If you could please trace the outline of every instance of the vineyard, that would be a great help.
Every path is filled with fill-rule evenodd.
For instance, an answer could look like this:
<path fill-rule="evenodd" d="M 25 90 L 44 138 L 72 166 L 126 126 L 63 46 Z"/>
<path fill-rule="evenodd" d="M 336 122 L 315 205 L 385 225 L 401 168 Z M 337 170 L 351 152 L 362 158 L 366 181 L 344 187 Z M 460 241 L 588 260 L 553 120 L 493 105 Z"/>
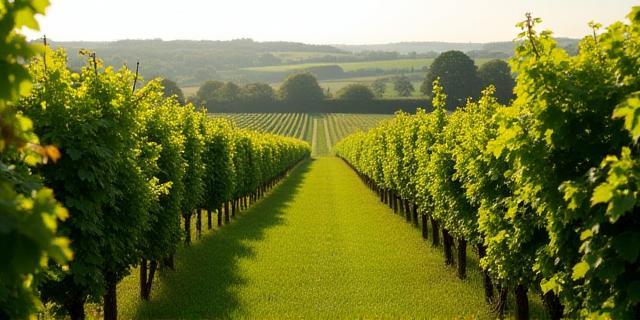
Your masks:
<path fill-rule="evenodd" d="M 104 65 L 95 51 L 80 50 L 86 64 L 79 69 L 69 67 L 66 51 L 27 41 L 21 29 L 39 29 L 35 16 L 44 13 L 49 1 L 0 0 L 0 171 L 0 319 L 219 319 L 342 318 L 439 319 L 640 319 L 640 6 L 633 7 L 626 20 L 606 27 L 590 22 L 592 32 L 581 40 L 576 55 L 568 54 L 548 32 L 536 30 L 541 20 L 528 14 L 517 26 L 521 29 L 510 68 L 517 75 L 513 99 L 498 100 L 494 85 L 488 85 L 478 99 L 453 100 L 462 105 L 447 110 L 447 91 L 440 76 L 430 83 L 433 110 L 390 115 L 326 113 L 249 113 L 207 114 L 198 106 L 167 93 L 161 79 L 142 80 L 137 69 Z"/>
<path fill-rule="evenodd" d="M 241 114 L 209 114 L 215 117 L 221 116 L 233 120 L 239 127 L 262 132 L 266 132 L 308 141 L 312 147 L 312 156 L 329 155 L 334 145 L 345 137 L 357 131 L 365 131 L 375 126 L 382 120 L 390 118 L 390 115 L 329 113 L 325 114 L 290 113 L 245 113 Z"/>
<path fill-rule="evenodd" d="M 517 319 L 526 319 L 530 315 L 528 295 L 542 295 L 548 316 L 555 319 L 561 317 L 630 319 L 640 317 L 640 230 L 638 173 L 640 169 L 638 154 L 640 90 L 640 6 L 629 15 L 632 25 L 615 24 L 598 36 L 599 25 L 591 24 L 593 35 L 582 40 L 578 56 L 568 56 L 547 33 L 537 34 L 534 28 L 539 21 L 530 17 L 521 24 L 521 43 L 511 64 L 518 74 L 516 92 L 518 98 L 510 105 L 501 105 L 494 96 L 494 87 L 487 87 L 479 101 L 472 101 L 450 114 L 445 109 L 446 95 L 436 79 L 433 84 L 433 113 L 419 111 L 415 114 L 401 114 L 370 131 L 349 136 L 336 146 L 337 153 L 353 168 L 382 201 L 421 228 L 424 239 L 429 237 L 427 223 L 432 225 L 431 244 L 443 247 L 445 265 L 455 267 L 459 279 L 467 278 L 467 247 L 475 248 L 483 274 L 485 297 L 502 315 L 509 293 L 514 293 Z"/>

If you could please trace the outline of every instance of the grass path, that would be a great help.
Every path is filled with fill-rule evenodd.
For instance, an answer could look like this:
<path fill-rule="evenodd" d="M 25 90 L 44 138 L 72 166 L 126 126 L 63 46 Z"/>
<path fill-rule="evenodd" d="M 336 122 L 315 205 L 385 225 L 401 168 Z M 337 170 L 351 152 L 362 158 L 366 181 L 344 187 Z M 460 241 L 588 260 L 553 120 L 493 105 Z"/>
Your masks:
<path fill-rule="evenodd" d="M 378 201 L 347 166 L 335 157 L 322 157 L 302 164 L 266 198 L 245 212 L 233 223 L 209 234 L 190 247 L 179 251 L 176 257 L 176 271 L 162 274 L 154 285 L 151 302 L 140 302 L 137 296 L 137 276 L 135 272 L 118 286 L 121 319 L 140 318 L 413 318 L 490 318 L 483 297 L 477 269 L 471 268 L 469 280 L 458 281 L 454 271 L 444 268 L 440 250 L 429 247 L 414 228 Z"/>

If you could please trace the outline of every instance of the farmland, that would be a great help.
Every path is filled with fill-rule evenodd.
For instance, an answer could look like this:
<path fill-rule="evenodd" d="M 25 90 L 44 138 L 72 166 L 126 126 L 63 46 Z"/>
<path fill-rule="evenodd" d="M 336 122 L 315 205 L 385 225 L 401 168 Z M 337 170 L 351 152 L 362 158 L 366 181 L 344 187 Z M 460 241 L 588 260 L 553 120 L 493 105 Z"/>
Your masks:
<path fill-rule="evenodd" d="M 425 70 L 434 62 L 433 58 L 400 59 L 380 60 L 359 62 L 313 63 L 295 63 L 299 59 L 323 55 L 319 52 L 285 52 L 277 56 L 289 57 L 287 61 L 294 63 L 257 67 L 250 67 L 238 69 L 245 72 L 245 76 L 256 74 L 269 75 L 269 82 L 274 89 L 278 89 L 287 74 L 317 67 L 340 66 L 346 74 L 338 76 L 325 78 L 319 78 L 319 83 L 322 88 L 335 94 L 342 87 L 355 83 L 369 85 L 377 79 L 382 78 L 391 79 L 396 76 L 405 75 L 411 79 L 415 90 L 411 97 L 418 97 L 422 95 L 418 90 L 426 74 Z M 388 80 L 386 92 L 382 98 L 398 98 L 399 96 L 393 88 L 392 82 Z M 381 74 L 373 76 L 354 76 L 348 72 L 361 72 L 368 70 L 378 70 Z M 182 90 L 186 96 L 192 96 L 198 91 L 198 86 L 183 86 Z M 479 67 L 491 59 L 475 59 L 475 64 Z"/>
<path fill-rule="evenodd" d="M 392 69 L 409 69 L 413 68 L 419 70 L 424 67 L 428 67 L 432 63 L 434 59 L 430 58 L 424 58 L 422 59 L 408 59 L 386 60 L 375 61 L 357 62 L 335 63 L 314 63 L 298 64 L 278 65 L 261 67 L 245 68 L 244 70 L 263 72 L 282 72 L 298 70 L 314 67 L 330 65 L 339 65 L 345 72 L 366 69 L 381 69 L 385 70 Z"/>

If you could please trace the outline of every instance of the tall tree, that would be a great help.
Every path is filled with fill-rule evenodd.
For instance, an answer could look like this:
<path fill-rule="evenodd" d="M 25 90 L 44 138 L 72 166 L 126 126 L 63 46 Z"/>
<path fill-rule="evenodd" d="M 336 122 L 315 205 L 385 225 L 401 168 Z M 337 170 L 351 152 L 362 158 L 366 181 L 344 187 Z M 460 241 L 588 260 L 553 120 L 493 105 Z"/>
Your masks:
<path fill-rule="evenodd" d="M 171 80 L 167 79 L 163 79 L 161 83 L 164 89 L 164 96 L 167 97 L 175 96 L 177 100 L 180 104 L 184 105 L 185 101 L 184 95 L 182 91 L 178 86 L 177 83 Z"/>
<path fill-rule="evenodd" d="M 430 95 L 433 89 L 432 85 L 433 81 L 439 78 L 442 86 L 447 96 L 447 107 L 450 108 L 464 104 L 467 98 L 472 97 L 477 97 L 480 92 L 480 83 L 477 74 L 477 69 L 473 60 L 461 51 L 448 51 L 439 55 L 434 61 L 430 67 L 425 79 L 422 84 L 420 90 L 425 95 Z"/>
<path fill-rule="evenodd" d="M 309 73 L 296 73 L 287 77 L 279 89 L 279 94 L 281 99 L 287 101 L 301 102 L 308 101 L 316 101 L 324 99 L 324 94 L 315 77 Z"/>
<path fill-rule="evenodd" d="M 209 80 L 202 84 L 196 93 L 195 98 L 196 102 L 200 104 L 206 104 L 209 102 L 216 101 L 218 94 L 219 90 L 224 86 L 224 82 L 220 81 L 213 80 Z"/>
<path fill-rule="evenodd" d="M 243 100 L 251 102 L 259 102 L 266 103 L 275 101 L 276 95 L 274 89 L 268 84 L 264 83 L 250 83 L 243 87 L 241 95 Z"/>
<path fill-rule="evenodd" d="M 384 96 L 385 90 L 386 92 L 387 79 L 383 78 L 378 78 L 371 84 L 371 88 L 374 93 L 376 97 L 380 98 Z"/>
<path fill-rule="evenodd" d="M 394 79 L 394 89 L 398 95 L 402 97 L 406 97 L 411 96 L 415 89 L 413 85 L 409 79 L 405 76 L 399 76 Z"/>
<path fill-rule="evenodd" d="M 478 70 L 478 75 L 482 87 L 485 88 L 491 85 L 495 86 L 495 93 L 494 95 L 500 103 L 505 104 L 509 103 L 514 97 L 513 90 L 515 86 L 515 80 L 513 79 L 509 65 L 504 60 L 496 59 L 483 64 Z"/>
<path fill-rule="evenodd" d="M 218 101 L 226 103 L 231 102 L 237 101 L 241 94 L 241 87 L 236 84 L 232 82 L 225 82 L 224 84 L 218 91 L 217 97 Z"/>

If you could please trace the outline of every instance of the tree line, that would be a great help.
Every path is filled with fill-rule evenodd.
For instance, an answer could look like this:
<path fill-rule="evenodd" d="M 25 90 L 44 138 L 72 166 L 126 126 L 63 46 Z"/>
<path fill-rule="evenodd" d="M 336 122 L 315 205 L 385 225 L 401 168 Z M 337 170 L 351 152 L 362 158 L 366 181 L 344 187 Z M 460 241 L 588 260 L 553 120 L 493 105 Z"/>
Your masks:
<path fill-rule="evenodd" d="M 259 42 L 248 39 L 237 39 L 226 41 L 201 41 L 181 40 L 165 41 L 157 39 L 145 40 L 121 40 L 109 42 L 91 41 L 69 41 L 65 42 L 49 41 L 52 48 L 64 48 L 70 53 L 86 48 L 98 53 L 108 65 L 134 64 L 137 59 L 145 62 L 145 68 L 140 71 L 145 78 L 163 77 L 175 80 L 182 86 L 197 85 L 209 80 L 235 80 L 245 82 L 277 82 L 287 75 L 287 72 L 260 72 L 247 70 L 243 68 L 280 65 L 315 63 L 331 64 L 370 61 L 435 58 L 441 52 L 452 50 L 459 50 L 474 58 L 506 59 L 512 55 L 513 42 L 461 45 L 443 43 L 418 45 L 412 49 L 410 44 L 375 47 L 313 45 L 293 42 Z M 330 79 L 397 74 L 413 72 L 410 68 L 400 68 L 396 70 L 371 68 L 342 72 L 317 74 L 319 79 Z M 69 54 L 69 63 L 72 69 L 77 70 L 85 63 L 81 55 Z M 568 44 L 576 42 L 572 39 L 564 39 Z"/>
<path fill-rule="evenodd" d="M 159 270 L 169 272 L 174 268 L 173 257 L 180 242 L 191 243 L 191 220 L 195 218 L 196 235 L 201 236 L 205 217 L 208 229 L 212 228 L 212 216 L 217 214 L 217 225 L 227 224 L 234 215 L 261 197 L 281 179 L 291 168 L 310 154 L 310 145 L 300 140 L 238 129 L 228 120 L 209 117 L 191 104 L 181 105 L 175 96 L 166 97 L 160 79 L 153 80 L 140 87 L 138 74 L 125 67 L 118 70 L 102 64 L 93 52 L 85 51 L 86 63 L 80 72 L 72 72 L 67 65 L 66 53 L 28 43 L 17 31 L 24 26 L 35 28 L 33 16 L 44 12 L 47 1 L 3 0 L 2 5 L 7 13 L 1 17 L 0 26 L 9 26 L 8 36 L 0 41 L 1 75 L 0 109 L 1 115 L 0 200 L 0 252 L 3 262 L 0 267 L 0 318 L 27 318 L 42 310 L 44 301 L 53 303 L 53 312 L 76 319 L 84 319 L 86 302 L 102 302 L 105 319 L 115 319 L 117 315 L 116 285 L 135 265 L 140 267 L 140 297 L 149 300 L 153 280 Z"/>
<path fill-rule="evenodd" d="M 486 88 L 479 100 L 470 100 L 450 114 L 444 109 L 449 99 L 438 78 L 429 86 L 433 91 L 433 113 L 400 114 L 372 130 L 351 135 L 335 146 L 338 153 L 385 202 L 397 211 L 405 211 L 407 220 L 421 226 L 423 237 L 428 238 L 430 224 L 432 244 L 443 246 L 445 264 L 455 266 L 459 277 L 466 278 L 466 246 L 472 246 L 480 257 L 486 299 L 493 304 L 498 314 L 503 315 L 509 291 L 515 296 L 517 319 L 528 319 L 528 292 L 541 295 L 549 317 L 630 319 L 640 317 L 640 194 L 638 148 L 637 140 L 640 135 L 640 7 L 634 7 L 628 17 L 630 23 L 616 22 L 602 32 L 599 24 L 589 23 L 594 33 L 580 41 L 579 55 L 571 56 L 556 44 L 549 31 L 537 32 L 535 27 L 541 20 L 530 16 L 517 25 L 523 30 L 511 64 L 517 76 L 514 102 L 506 104 L 500 102 L 493 87 Z"/>
<path fill-rule="evenodd" d="M 226 82 L 213 80 L 203 83 L 190 101 L 197 105 L 203 106 L 210 110 L 219 110 L 231 105 L 254 104 L 263 104 L 267 106 L 278 102 L 291 103 L 315 103 L 325 100 L 369 101 L 382 98 L 387 90 L 387 84 L 390 83 L 398 96 L 403 97 L 408 97 L 413 95 L 416 89 L 408 76 L 402 75 L 390 78 L 379 78 L 370 84 L 353 83 L 341 88 L 333 94 L 329 89 L 323 90 L 319 84 L 315 75 L 310 72 L 301 72 L 289 75 L 277 89 L 265 83 L 252 83 L 242 86 L 230 81 Z M 482 88 L 492 84 L 496 89 L 496 97 L 504 104 L 514 98 L 513 89 L 515 84 L 508 64 L 502 60 L 492 60 L 477 68 L 473 60 L 460 51 L 448 51 L 439 55 L 429 69 L 420 88 L 424 97 L 429 97 L 431 90 L 430 84 L 437 78 L 444 84 L 448 99 L 447 104 L 450 109 L 458 104 L 462 103 L 468 98 L 478 98 Z M 177 93 L 181 90 L 172 82 L 168 87 L 174 87 Z M 181 92 L 177 95 L 182 96 Z"/>

